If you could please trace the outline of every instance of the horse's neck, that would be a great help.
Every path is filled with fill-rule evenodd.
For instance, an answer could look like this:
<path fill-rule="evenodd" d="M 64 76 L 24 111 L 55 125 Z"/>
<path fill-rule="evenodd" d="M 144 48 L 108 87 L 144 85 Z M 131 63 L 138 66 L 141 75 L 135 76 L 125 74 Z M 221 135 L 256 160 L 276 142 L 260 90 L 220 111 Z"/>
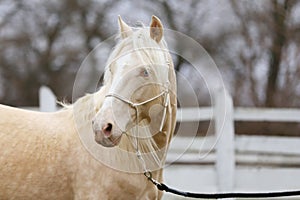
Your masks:
<path fill-rule="evenodd" d="M 93 135 L 92 128 L 92 120 L 95 115 L 95 114 L 101 107 L 103 103 L 105 97 L 104 95 L 105 91 L 105 87 L 103 87 L 97 92 L 92 94 L 88 94 L 81 98 L 77 100 L 74 104 L 70 106 L 66 106 L 66 110 L 68 111 L 70 116 L 68 117 L 72 118 L 72 120 L 74 124 L 74 128 L 78 130 L 77 131 L 79 135 L 83 133 Z"/>
<path fill-rule="evenodd" d="M 72 107 L 75 116 L 76 115 L 80 115 L 86 120 L 91 121 L 94 116 L 93 114 L 95 114 L 101 107 L 103 103 L 105 98 L 106 88 L 104 85 L 103 87 L 101 87 L 99 91 L 95 93 L 91 94 L 87 94 L 87 95 L 77 100 L 73 106 Z"/>

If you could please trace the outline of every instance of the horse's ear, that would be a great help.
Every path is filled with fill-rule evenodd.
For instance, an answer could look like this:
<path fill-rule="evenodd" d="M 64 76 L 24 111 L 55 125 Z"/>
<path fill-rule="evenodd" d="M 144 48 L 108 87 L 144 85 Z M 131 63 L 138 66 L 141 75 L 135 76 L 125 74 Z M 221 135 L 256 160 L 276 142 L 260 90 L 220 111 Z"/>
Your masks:
<path fill-rule="evenodd" d="M 118 16 L 119 29 L 121 36 L 123 39 L 131 35 L 132 33 L 132 28 L 125 23 L 122 19 L 121 16 Z"/>
<path fill-rule="evenodd" d="M 150 37 L 158 43 L 161 41 L 163 34 L 163 26 L 159 18 L 153 15 L 152 18 L 150 25 Z"/>

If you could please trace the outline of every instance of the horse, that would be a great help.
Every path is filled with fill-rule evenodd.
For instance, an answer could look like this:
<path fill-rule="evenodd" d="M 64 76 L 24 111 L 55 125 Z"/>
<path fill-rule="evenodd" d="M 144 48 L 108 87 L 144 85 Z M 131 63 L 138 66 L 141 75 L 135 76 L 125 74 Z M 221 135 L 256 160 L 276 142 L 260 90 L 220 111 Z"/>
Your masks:
<path fill-rule="evenodd" d="M 53 199 L 59 200 L 74 199 L 161 199 L 162 195 L 150 181 L 144 176 L 145 171 L 158 181 L 162 181 L 163 169 L 166 153 L 175 128 L 176 116 L 176 81 L 173 63 L 164 38 L 164 29 L 162 23 L 156 16 L 152 16 L 150 27 L 130 27 L 119 16 L 119 40 L 109 56 L 105 69 L 103 86 L 94 93 L 87 94 L 56 112 L 46 113 L 26 110 L 0 105 L 0 167 L 0 199 L 38 199 L 42 200 Z"/>

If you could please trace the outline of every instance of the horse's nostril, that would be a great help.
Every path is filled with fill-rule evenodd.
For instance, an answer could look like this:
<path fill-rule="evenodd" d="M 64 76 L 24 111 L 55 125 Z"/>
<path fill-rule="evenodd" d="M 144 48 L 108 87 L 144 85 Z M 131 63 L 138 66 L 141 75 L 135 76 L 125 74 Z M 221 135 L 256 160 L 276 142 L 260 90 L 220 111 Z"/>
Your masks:
<path fill-rule="evenodd" d="M 108 123 L 107 130 L 110 131 L 112 130 L 112 124 L 110 123 Z"/>
<path fill-rule="evenodd" d="M 111 123 L 107 123 L 103 128 L 102 130 L 104 134 L 104 135 L 109 136 L 111 135 L 111 133 L 113 125 Z"/>

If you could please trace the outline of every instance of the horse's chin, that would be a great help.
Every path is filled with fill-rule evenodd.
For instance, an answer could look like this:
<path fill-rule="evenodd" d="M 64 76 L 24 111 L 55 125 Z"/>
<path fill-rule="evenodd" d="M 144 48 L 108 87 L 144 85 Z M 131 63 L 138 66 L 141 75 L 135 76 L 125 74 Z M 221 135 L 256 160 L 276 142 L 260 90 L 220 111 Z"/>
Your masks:
<path fill-rule="evenodd" d="M 108 137 L 110 138 L 101 137 L 100 135 L 100 138 L 98 134 L 102 134 L 100 133 L 99 133 L 95 135 L 95 141 L 99 144 L 105 147 L 113 147 L 118 146 L 121 140 L 121 136 L 116 137 L 112 136 Z"/>

